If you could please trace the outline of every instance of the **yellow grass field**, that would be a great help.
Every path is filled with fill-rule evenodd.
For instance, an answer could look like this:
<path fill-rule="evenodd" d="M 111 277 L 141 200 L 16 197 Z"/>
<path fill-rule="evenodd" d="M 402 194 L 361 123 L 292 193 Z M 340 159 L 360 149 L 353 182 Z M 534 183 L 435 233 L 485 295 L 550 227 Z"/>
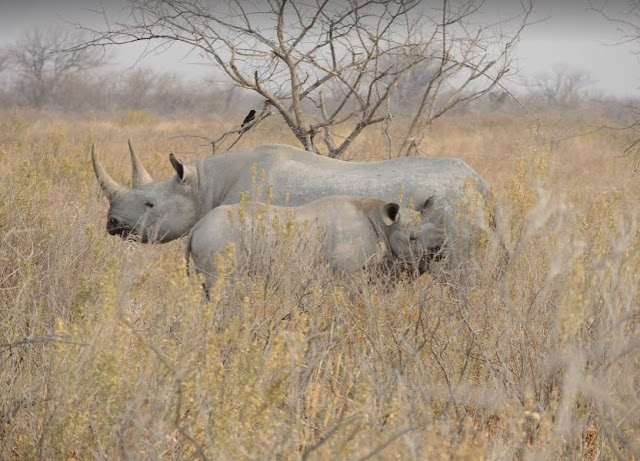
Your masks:
<path fill-rule="evenodd" d="M 345 284 L 320 267 L 277 266 L 277 279 L 228 271 L 212 292 L 212 302 L 204 304 L 198 278 L 186 279 L 182 240 L 163 245 L 133 245 L 105 232 L 107 203 L 94 177 L 88 152 L 93 141 L 108 172 L 121 182 L 129 182 L 130 170 L 126 140 L 130 138 L 155 179 L 172 175 L 168 152 L 190 163 L 211 153 L 201 140 L 175 136 L 201 135 L 213 138 L 230 126 L 214 119 L 170 119 L 139 111 L 115 116 L 12 111 L 0 115 L 0 459 L 328 459 L 638 459 L 640 455 L 640 249 L 638 226 L 640 177 L 632 174 L 635 159 L 618 157 L 631 140 L 627 132 L 602 130 L 556 142 L 557 138 L 587 132 L 607 121 L 594 115 L 542 116 L 542 127 L 523 116 L 466 114 L 439 120 L 419 148 L 423 155 L 453 156 L 465 160 L 492 185 L 502 212 L 495 233 L 477 237 L 463 275 L 424 274 L 417 282 Z M 277 142 L 295 143 L 274 116 L 241 139 L 236 148 Z M 373 130 L 355 143 L 348 156 L 354 159 L 382 159 L 383 136 Z"/>

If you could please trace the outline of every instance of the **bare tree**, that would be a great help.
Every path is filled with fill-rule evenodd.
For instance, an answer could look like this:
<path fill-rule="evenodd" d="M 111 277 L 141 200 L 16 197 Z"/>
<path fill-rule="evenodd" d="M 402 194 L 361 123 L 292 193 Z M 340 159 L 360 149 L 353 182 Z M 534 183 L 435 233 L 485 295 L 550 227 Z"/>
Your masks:
<path fill-rule="evenodd" d="M 19 39 L 6 49 L 6 64 L 18 74 L 18 90 L 32 107 L 41 107 L 45 105 L 61 83 L 65 76 L 82 72 L 96 67 L 101 63 L 103 56 L 101 50 L 94 48 L 86 48 L 70 49 L 80 41 L 84 41 L 82 37 L 60 26 L 56 26 L 46 29 L 34 29 L 28 31 Z"/>
<path fill-rule="evenodd" d="M 620 38 L 618 44 L 635 43 L 640 46 L 640 1 L 636 0 L 624 0 L 621 2 L 610 2 L 606 0 L 588 0 L 589 5 L 589 10 L 597 13 L 618 26 L 620 31 Z M 640 52 L 639 48 L 636 52 Z"/>
<path fill-rule="evenodd" d="M 635 53 L 640 53 L 640 0 L 629 0 L 619 3 L 608 2 L 604 0 L 589 0 L 590 10 L 600 15 L 618 26 L 620 36 L 617 45 L 632 44 L 636 45 Z M 636 174 L 640 169 L 640 106 L 637 99 L 618 104 L 617 110 L 626 120 L 613 126 L 602 126 L 601 129 L 624 130 L 629 132 L 632 140 L 624 150 L 622 156 L 630 159 L 633 164 L 632 174 Z"/>
<path fill-rule="evenodd" d="M 417 102 L 396 128 L 400 134 L 389 147 L 398 155 L 406 155 L 424 134 L 425 127 L 455 106 L 474 99 L 493 89 L 508 72 L 514 47 L 531 11 L 531 0 L 523 0 L 521 12 L 510 21 L 482 26 L 476 18 L 484 4 L 483 0 L 443 0 L 435 7 L 419 0 L 268 0 L 253 2 L 238 0 L 215 1 L 199 0 L 129 0 L 131 10 L 126 21 L 96 32 L 95 39 L 76 50 L 98 45 L 121 45 L 134 42 L 154 42 L 158 47 L 178 42 L 192 47 L 219 67 L 238 87 L 251 90 L 266 100 L 283 119 L 305 149 L 316 152 L 325 151 L 332 157 L 340 157 L 361 132 L 371 125 L 394 122 L 393 100 L 397 95 L 397 89 L 412 69 L 426 65 L 431 71 L 410 97 Z"/>
<path fill-rule="evenodd" d="M 577 104 L 586 96 L 586 89 L 594 82 L 588 72 L 581 70 L 571 69 L 565 65 L 560 64 L 555 66 L 551 72 L 538 74 L 532 81 L 533 91 L 537 93 L 545 102 L 564 107 Z"/>

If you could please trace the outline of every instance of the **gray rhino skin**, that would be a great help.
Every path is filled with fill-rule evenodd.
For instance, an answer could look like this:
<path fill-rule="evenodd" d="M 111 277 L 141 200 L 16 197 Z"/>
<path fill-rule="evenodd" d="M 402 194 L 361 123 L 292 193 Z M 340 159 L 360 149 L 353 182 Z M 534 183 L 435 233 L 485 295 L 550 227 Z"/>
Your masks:
<path fill-rule="evenodd" d="M 300 247 L 298 240 L 311 240 L 320 244 L 321 256 L 336 273 L 349 273 L 363 268 L 382 269 L 405 266 L 410 270 L 416 270 L 420 257 L 423 252 L 422 245 L 433 247 L 440 246 L 443 237 L 434 226 L 427 231 L 421 227 L 423 221 L 430 225 L 428 218 L 432 210 L 434 199 L 430 198 L 424 205 L 421 213 L 401 207 L 395 203 L 364 197 L 332 196 L 313 201 L 297 207 L 283 207 L 254 202 L 220 206 L 207 213 L 191 230 L 187 239 L 185 258 L 189 274 L 189 260 L 193 258 L 196 272 L 205 275 L 205 291 L 208 295 L 211 284 L 218 278 L 217 255 L 224 253 L 231 242 L 238 251 L 249 251 L 260 254 L 269 251 L 268 247 L 259 247 L 273 232 L 274 216 L 282 223 L 293 222 L 297 231 L 292 247 Z M 276 234 L 272 240 L 281 241 L 282 237 Z M 257 243 L 252 240 L 257 235 Z M 261 233 L 260 228 L 267 230 Z"/>
<path fill-rule="evenodd" d="M 111 235 L 134 236 L 143 242 L 168 242 L 184 235 L 204 216 L 211 210 L 222 205 L 238 203 L 242 194 L 254 190 L 257 181 L 272 186 L 272 193 L 267 201 L 275 205 L 297 206 L 324 197 L 339 195 L 371 197 L 389 202 L 409 203 L 417 210 L 430 196 L 437 198 L 432 218 L 443 226 L 447 239 L 453 239 L 465 235 L 464 227 L 485 228 L 485 206 L 490 194 L 489 186 L 462 160 L 451 158 L 421 157 L 407 157 L 375 162 L 349 162 L 325 157 L 286 145 L 268 145 L 224 153 L 185 165 L 171 154 L 169 159 L 177 175 L 166 180 L 154 182 L 129 143 L 133 172 L 132 188 L 121 185 L 111 178 L 102 167 L 92 145 L 91 153 L 94 170 L 99 183 L 110 202 L 106 231 Z M 479 194 L 482 205 L 465 214 L 466 225 L 461 227 L 456 204 L 466 198 L 468 193 Z M 254 196 L 251 200 L 265 200 Z"/>

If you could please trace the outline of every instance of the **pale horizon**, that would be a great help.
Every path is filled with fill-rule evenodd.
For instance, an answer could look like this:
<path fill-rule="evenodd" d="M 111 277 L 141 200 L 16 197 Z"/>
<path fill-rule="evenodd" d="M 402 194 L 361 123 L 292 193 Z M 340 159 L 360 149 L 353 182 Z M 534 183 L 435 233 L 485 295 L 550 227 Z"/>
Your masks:
<path fill-rule="evenodd" d="M 568 69 L 588 73 L 593 83 L 587 88 L 591 93 L 623 97 L 637 97 L 640 93 L 640 67 L 637 43 L 615 45 L 622 38 L 617 26 L 594 12 L 588 10 L 588 1 L 576 0 L 557 2 L 550 0 L 536 0 L 532 20 L 541 22 L 531 25 L 523 32 L 516 51 L 517 74 L 509 77 L 504 83 L 509 89 L 519 91 L 526 80 L 534 79 L 540 74 L 552 72 L 556 66 L 563 66 Z M 26 30 L 66 22 L 77 22 L 97 27 L 104 21 L 96 11 L 102 7 L 107 11 L 112 22 L 121 13 L 125 0 L 94 1 L 90 0 L 0 0 L 0 47 L 6 46 L 21 36 Z M 144 49 L 138 45 L 111 49 L 112 61 L 108 67 L 112 69 L 124 69 L 140 65 L 159 70 L 170 71 L 191 79 L 216 79 L 215 73 L 196 56 L 188 54 L 185 50 L 173 49 L 161 54 L 139 58 Z M 503 0 L 489 0 L 486 8 L 498 17 L 509 14 L 509 9 L 514 7 L 514 3 L 507 3 Z M 609 7 L 619 9 L 625 4 L 621 1 L 608 1 Z"/>

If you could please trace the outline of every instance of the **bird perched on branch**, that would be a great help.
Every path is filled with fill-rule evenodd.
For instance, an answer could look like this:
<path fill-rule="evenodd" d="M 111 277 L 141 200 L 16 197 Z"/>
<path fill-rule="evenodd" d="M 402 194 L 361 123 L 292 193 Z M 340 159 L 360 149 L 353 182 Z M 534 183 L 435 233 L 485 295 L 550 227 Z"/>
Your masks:
<path fill-rule="evenodd" d="M 255 117 L 256 111 L 252 109 L 247 115 L 243 121 L 241 127 L 241 128 L 253 121 Z"/>

